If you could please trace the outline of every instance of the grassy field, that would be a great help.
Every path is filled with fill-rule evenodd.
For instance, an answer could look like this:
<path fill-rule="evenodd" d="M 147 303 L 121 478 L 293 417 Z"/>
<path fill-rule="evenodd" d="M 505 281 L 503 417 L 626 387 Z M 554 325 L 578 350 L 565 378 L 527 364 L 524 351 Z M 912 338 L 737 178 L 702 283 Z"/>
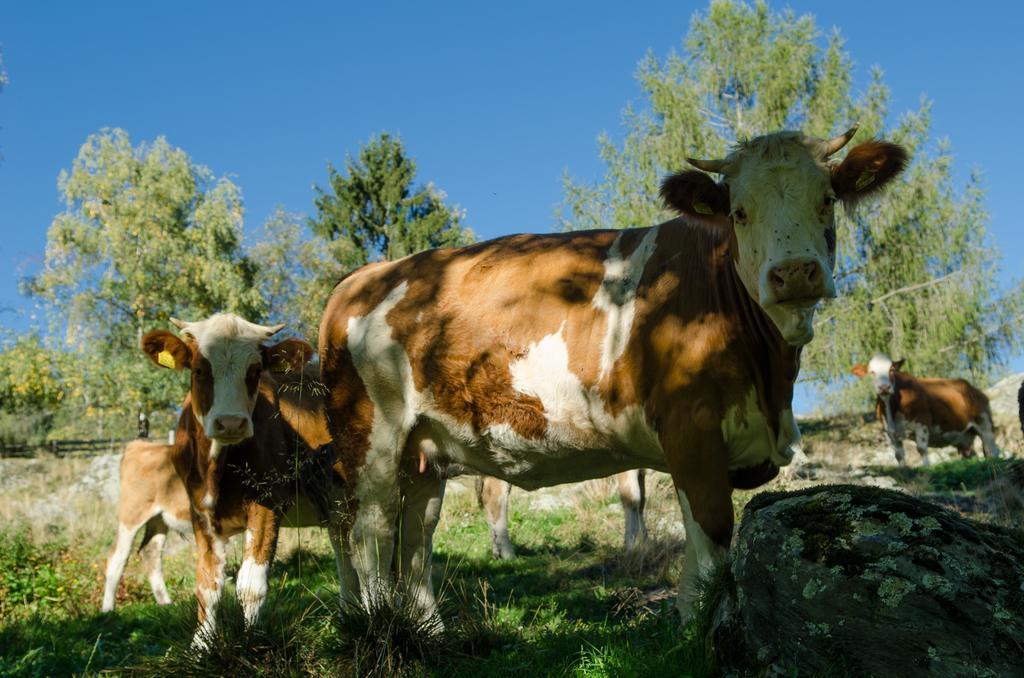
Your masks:
<path fill-rule="evenodd" d="M 188 650 L 195 619 L 191 544 L 171 535 L 164 570 L 175 604 L 164 608 L 154 604 L 138 558 L 131 558 L 114 614 L 99 613 L 104 563 L 116 530 L 111 503 L 95 492 L 69 492 L 89 462 L 81 460 L 41 461 L 7 460 L 0 491 L 0 676 L 88 675 L 111 672 L 138 675 L 414 675 L 701 676 L 714 674 L 714 649 L 705 646 L 701 621 L 682 628 L 672 608 L 685 544 L 673 491 L 666 475 L 649 476 L 647 522 L 652 536 L 643 549 L 628 555 L 622 551 L 622 512 L 610 481 L 596 481 L 536 494 L 514 491 L 511 530 L 520 558 L 510 562 L 492 561 L 486 525 L 467 481 L 451 482 L 435 543 L 435 570 L 447 632 L 436 635 L 421 632 L 402 610 L 379 610 L 372 619 L 356 610 L 339 611 L 333 561 L 325 535 L 318 530 L 285 530 L 271 577 L 271 590 L 261 624 L 246 632 L 230 591 L 224 600 L 221 631 L 211 653 L 203 657 Z M 860 477 L 876 484 L 879 478 L 985 519 L 1018 524 L 1022 513 L 1017 489 L 998 490 L 1008 466 L 983 460 L 950 460 L 929 469 L 898 469 L 866 453 L 852 456 L 851 449 L 878 446 L 878 435 L 855 421 L 844 425 L 809 425 L 809 465 L 800 475 L 768 486 L 774 489 Z M 235 540 L 229 552 L 229 581 L 240 561 L 241 540 Z M 736 516 L 753 493 L 735 494 Z M 15 473 L 11 464 L 38 465 L 31 472 Z"/>

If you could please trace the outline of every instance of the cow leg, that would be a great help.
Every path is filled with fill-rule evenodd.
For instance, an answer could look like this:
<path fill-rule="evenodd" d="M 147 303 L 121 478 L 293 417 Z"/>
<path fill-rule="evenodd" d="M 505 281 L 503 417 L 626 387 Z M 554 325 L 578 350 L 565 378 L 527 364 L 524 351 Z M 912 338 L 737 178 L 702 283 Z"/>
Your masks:
<path fill-rule="evenodd" d="M 194 516 L 194 530 L 197 553 L 196 592 L 198 607 L 198 625 L 192 641 L 193 649 L 208 649 L 216 628 L 216 612 L 224 588 L 224 569 L 226 557 L 226 539 L 214 527 L 211 520 L 205 516 Z"/>
<path fill-rule="evenodd" d="M 270 508 L 256 504 L 250 504 L 248 511 L 244 558 L 236 578 L 236 595 L 242 607 L 246 628 L 257 622 L 268 591 L 268 571 L 276 549 L 279 527 L 278 518 Z"/>
<path fill-rule="evenodd" d="M 906 466 L 906 457 L 902 437 L 903 439 L 903 434 L 901 430 L 897 429 L 887 429 L 887 431 L 891 446 L 899 466 Z"/>
<path fill-rule="evenodd" d="M 420 472 L 417 468 L 403 475 L 402 492 L 402 510 L 400 530 L 400 560 L 398 572 L 399 583 L 426 618 L 433 616 L 437 612 L 432 579 L 432 537 L 438 522 L 444 495 L 445 481 L 431 466 Z"/>
<path fill-rule="evenodd" d="M 914 427 L 915 442 L 918 450 L 922 458 L 922 466 L 931 466 L 928 454 L 929 434 L 927 425 L 919 424 Z"/>
<path fill-rule="evenodd" d="M 677 413 L 667 420 L 708 424 L 706 429 L 682 430 L 669 430 L 661 434 L 661 442 L 681 507 L 686 531 L 685 558 L 676 605 L 684 624 L 692 617 L 694 604 L 698 596 L 698 580 L 718 569 L 725 561 L 732 536 L 734 518 L 727 462 L 728 454 L 724 441 L 716 430 L 707 430 L 718 421 L 712 414 L 701 411 L 692 414 L 688 412 Z"/>
<path fill-rule="evenodd" d="M 508 509 L 511 484 L 490 476 L 480 476 L 477 481 L 478 500 L 484 511 L 489 528 L 492 544 L 492 557 L 496 559 L 509 560 L 515 558 L 515 551 L 510 539 L 508 527 Z"/>
<path fill-rule="evenodd" d="M 334 553 L 337 573 L 339 582 L 341 601 L 359 600 L 359 582 L 357 574 L 352 564 L 351 557 L 346 540 L 344 539 L 343 530 L 338 521 L 332 520 L 328 526 L 328 536 Z"/>
<path fill-rule="evenodd" d="M 996 443 L 994 429 L 990 413 L 986 411 L 981 414 L 977 423 L 977 427 L 982 440 L 983 450 L 985 455 L 990 458 L 1001 458 L 1001 451 Z"/>
<path fill-rule="evenodd" d="M 133 527 L 120 522 L 118 529 L 118 535 L 113 550 L 108 558 L 105 576 L 105 582 L 104 595 L 101 610 L 108 613 L 114 608 L 117 589 L 122 577 L 126 562 L 130 554 L 133 541 L 138 531 L 143 526 L 143 522 Z"/>
<path fill-rule="evenodd" d="M 616 475 L 620 498 L 623 506 L 625 523 L 624 547 L 627 552 L 631 551 L 647 539 L 647 531 L 643 514 L 645 503 L 644 471 L 640 469 L 624 472 Z"/>
<path fill-rule="evenodd" d="M 372 449 L 367 456 L 367 461 L 360 469 L 355 490 L 356 505 L 349 539 L 353 565 L 359 578 L 360 594 L 364 604 L 370 605 L 376 597 L 392 595 L 393 578 L 391 574 L 394 552 L 395 533 L 400 501 L 400 492 L 398 474 L 398 453 L 404 445 L 398 445 L 389 448 Z"/>
<path fill-rule="evenodd" d="M 157 515 L 152 518 L 146 523 L 144 535 L 140 547 L 147 565 L 147 577 L 156 602 L 160 605 L 169 605 L 171 601 L 165 582 L 162 569 L 163 552 L 168 531 L 168 526 L 161 516 Z"/>

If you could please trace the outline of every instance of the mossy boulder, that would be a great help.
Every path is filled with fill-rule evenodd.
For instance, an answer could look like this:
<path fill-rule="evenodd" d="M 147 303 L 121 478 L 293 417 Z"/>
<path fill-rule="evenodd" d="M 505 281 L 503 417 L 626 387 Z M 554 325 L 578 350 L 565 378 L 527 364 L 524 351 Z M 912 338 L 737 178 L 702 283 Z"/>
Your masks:
<path fill-rule="evenodd" d="M 1024 533 L 967 519 L 941 507 L 892 490 L 852 485 L 834 485 L 758 495 L 747 504 L 730 564 L 710 601 L 712 643 L 722 672 L 739 674 L 797 670 L 799 675 L 914 676 L 1010 676 L 1024 673 Z"/>

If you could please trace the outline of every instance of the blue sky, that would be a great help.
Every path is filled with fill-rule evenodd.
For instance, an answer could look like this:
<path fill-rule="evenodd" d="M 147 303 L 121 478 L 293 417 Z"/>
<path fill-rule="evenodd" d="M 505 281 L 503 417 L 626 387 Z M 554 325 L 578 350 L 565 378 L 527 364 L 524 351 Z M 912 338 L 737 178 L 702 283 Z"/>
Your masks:
<path fill-rule="evenodd" d="M 278 203 L 291 211 L 310 212 L 314 183 L 325 183 L 327 161 L 340 164 L 375 132 L 400 133 L 420 167 L 419 179 L 433 181 L 468 212 L 468 223 L 483 239 L 511 232 L 551 230 L 564 170 L 586 180 L 601 175 L 595 139 L 602 130 L 618 133 L 622 106 L 641 96 L 632 74 L 648 49 L 660 57 L 679 47 L 693 13 L 706 7 L 705 2 L 546 2 L 502 3 L 257 3 L 92 3 L 8 2 L 0 4 L 0 38 L 10 82 L 0 95 L 0 303 L 0 325 L 21 329 L 31 324 L 31 305 L 17 295 L 17 279 L 41 262 L 47 226 L 60 208 L 55 180 L 89 134 L 105 127 L 123 127 L 136 143 L 162 135 L 219 175 L 230 174 L 245 192 L 247 230 L 254 233 Z M 922 95 L 934 100 L 933 135 L 950 138 L 961 178 L 975 167 L 983 172 L 993 240 L 1004 256 L 1000 285 L 1024 275 L 1024 230 L 1016 219 L 1022 151 L 1021 125 L 1024 10 L 1011 4 L 976 2 L 945 12 L 936 2 L 863 2 L 855 3 L 789 2 L 797 13 L 811 12 L 823 30 L 838 26 L 856 63 L 856 87 L 863 88 L 870 66 L 881 65 L 893 94 L 893 113 L 916 107 Z M 1013 367 L 1024 370 L 1024 358 L 1016 357 Z"/>

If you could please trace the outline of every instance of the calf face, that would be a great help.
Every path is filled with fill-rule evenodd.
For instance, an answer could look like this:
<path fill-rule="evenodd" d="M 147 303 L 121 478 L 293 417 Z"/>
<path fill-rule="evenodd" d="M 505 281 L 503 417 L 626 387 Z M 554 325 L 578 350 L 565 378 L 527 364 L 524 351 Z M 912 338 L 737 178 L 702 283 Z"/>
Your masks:
<path fill-rule="evenodd" d="M 224 313 L 196 322 L 171 321 L 181 330 L 181 338 L 166 330 L 153 330 L 142 338 L 142 349 L 155 364 L 168 369 L 189 369 L 191 373 L 190 393 L 193 411 L 208 438 L 222 445 L 239 443 L 253 435 L 252 413 L 255 406 L 261 372 L 265 369 L 276 371 L 299 370 L 311 357 L 314 351 L 306 342 L 296 339 L 288 339 L 269 346 L 262 345 L 285 325 L 263 326 L 251 323 L 233 314 Z"/>
<path fill-rule="evenodd" d="M 856 132 L 856 127 L 828 142 L 795 132 L 778 132 L 741 143 L 728 157 L 718 160 L 689 160 L 697 168 L 722 175 L 720 184 L 701 172 L 686 172 L 667 178 L 661 192 L 667 203 L 679 211 L 731 229 L 731 253 L 740 279 L 749 294 L 765 311 L 789 345 L 805 345 L 813 336 L 813 312 L 819 300 L 836 296 L 833 274 L 836 258 L 836 234 L 834 206 L 837 201 L 851 204 L 882 187 L 905 167 L 907 155 L 903 147 L 878 141 L 865 142 L 853 148 L 842 163 L 832 165 L 827 159 L 846 144 Z"/>

